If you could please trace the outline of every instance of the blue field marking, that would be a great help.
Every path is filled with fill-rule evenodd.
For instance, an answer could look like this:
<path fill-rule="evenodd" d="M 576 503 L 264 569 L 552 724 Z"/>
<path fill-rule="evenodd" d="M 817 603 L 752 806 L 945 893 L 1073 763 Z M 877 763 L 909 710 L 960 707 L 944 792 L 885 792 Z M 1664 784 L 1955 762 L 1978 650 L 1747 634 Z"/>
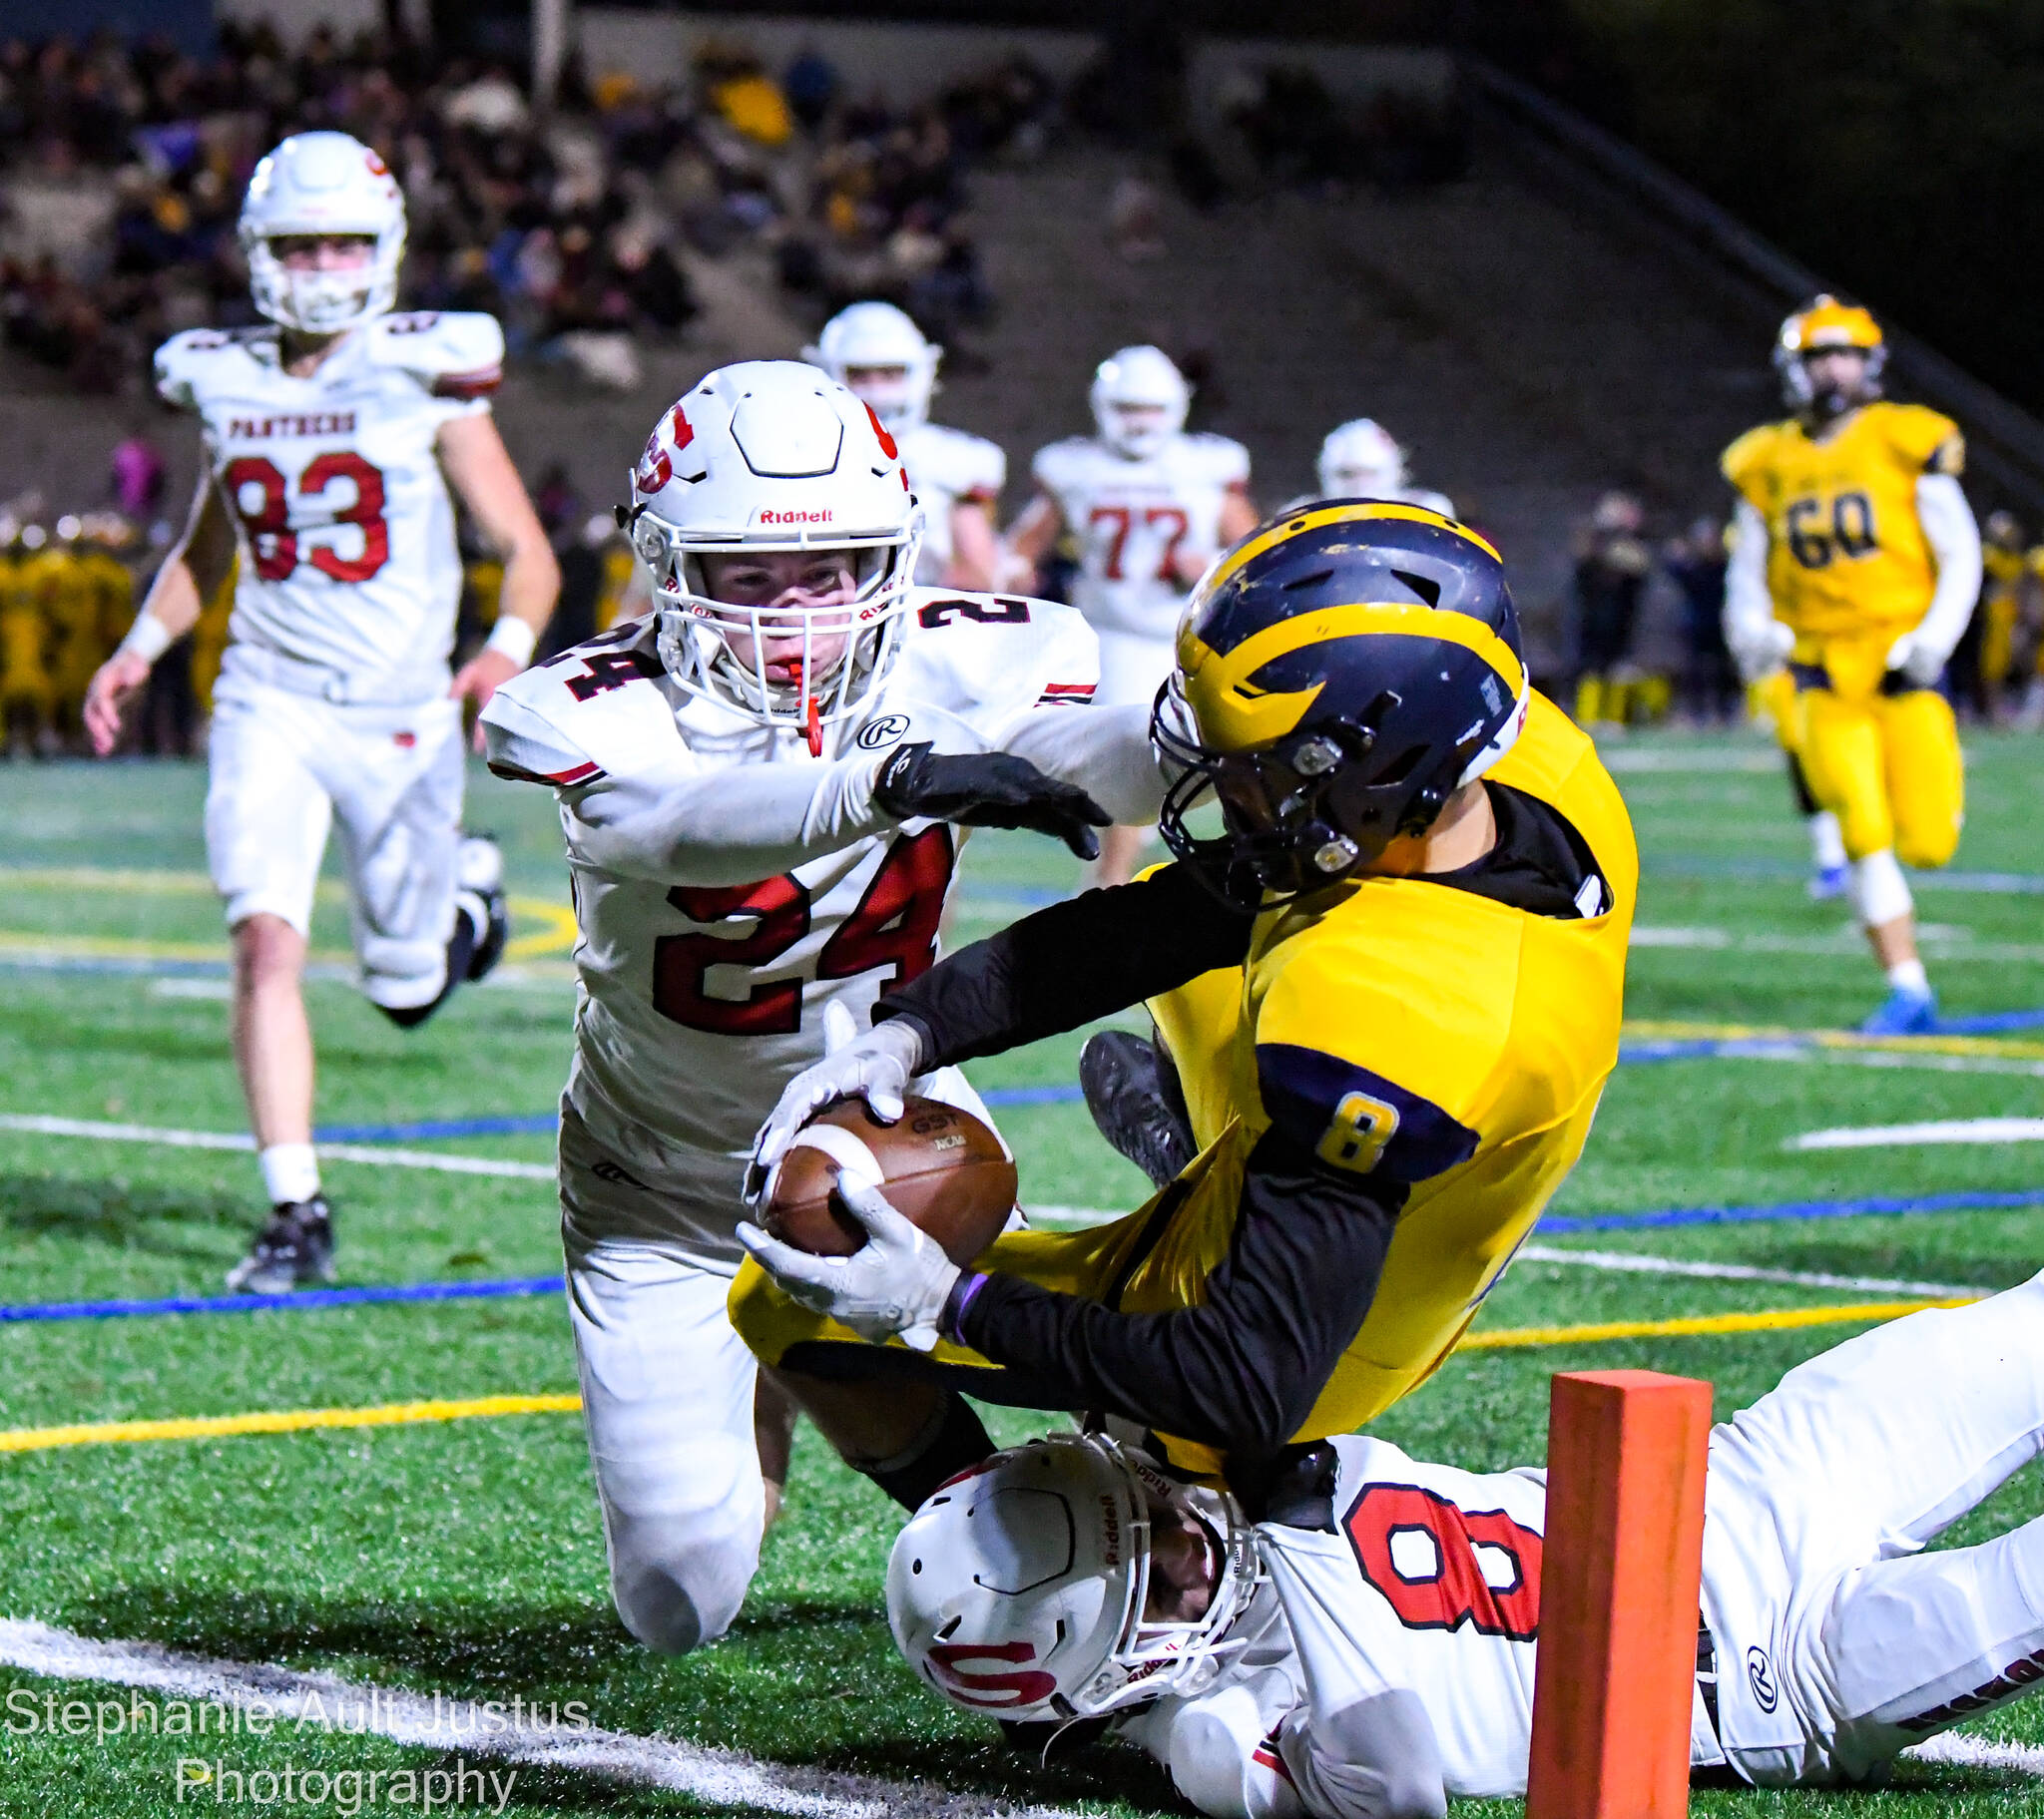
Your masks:
<path fill-rule="evenodd" d="M 1641 853 L 1642 870 L 1657 877 L 1768 879 L 1805 879 L 1809 872 L 1808 864 L 1792 860 L 1716 858 L 1711 856 L 1658 851 L 1647 847 Z M 1908 874 L 1914 890 L 1982 894 L 2044 895 L 2044 875 L 1997 871 L 1912 871 Z"/>
<path fill-rule="evenodd" d="M 1020 1107 L 1077 1102 L 1083 1098 L 1082 1090 L 1076 1083 L 1044 1086 L 985 1090 L 980 1095 L 983 1103 L 991 1109 Z"/>
<path fill-rule="evenodd" d="M 558 1129 L 558 1114 L 545 1114 L 464 1119 L 401 1124 L 317 1127 L 313 1134 L 315 1142 L 395 1143 L 413 1140 L 513 1135 L 551 1135 Z"/>
<path fill-rule="evenodd" d="M 1938 1018 L 1932 1034 L 1983 1035 L 2044 1028 L 2044 1008 L 1955 1018 Z"/>
<path fill-rule="evenodd" d="M 550 1295 L 564 1291 L 562 1276 L 306 1290 L 270 1295 L 233 1295 L 0 1305 L 0 1323 L 71 1321 L 157 1315 L 297 1311 L 347 1305 L 496 1299 Z"/>
<path fill-rule="evenodd" d="M 1877 1196 L 1754 1205 L 1689 1207 L 1626 1213 L 1583 1215 L 1546 1215 L 1538 1227 L 1543 1234 L 1655 1228 L 1696 1225 L 1819 1220 L 1863 1216 L 1928 1214 L 1951 1211 L 2019 1208 L 2044 1204 L 2044 1188 L 2010 1191 L 1965 1191 L 1915 1196 Z"/>

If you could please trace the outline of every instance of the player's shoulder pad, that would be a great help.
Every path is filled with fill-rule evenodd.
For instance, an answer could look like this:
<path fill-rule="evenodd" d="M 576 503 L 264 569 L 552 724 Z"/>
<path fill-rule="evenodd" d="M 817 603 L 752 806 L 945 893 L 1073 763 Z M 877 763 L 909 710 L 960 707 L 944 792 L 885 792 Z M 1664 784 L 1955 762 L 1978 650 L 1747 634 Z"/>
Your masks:
<path fill-rule="evenodd" d="M 497 689 L 482 714 L 489 769 L 501 777 L 562 788 L 583 787 L 603 780 L 608 770 L 591 749 L 603 743 L 592 723 L 607 698 L 637 682 L 655 681 L 665 673 L 657 652 L 655 622 L 642 619 L 614 629 L 530 668 Z"/>
<path fill-rule="evenodd" d="M 1032 477 L 1045 489 L 1056 492 L 1080 482 L 1099 460 L 1098 446 L 1091 438 L 1074 436 L 1051 443 L 1036 451 L 1031 464 Z"/>
<path fill-rule="evenodd" d="M 1227 486 L 1247 486 L 1251 472 L 1251 457 L 1245 445 L 1231 438 L 1209 432 L 1195 432 L 1184 438 L 1188 450 L 1195 454 L 1203 473 L 1215 483 Z"/>
<path fill-rule="evenodd" d="M 1098 641 L 1083 616 L 1068 606 L 1021 596 L 974 594 L 935 588 L 912 589 L 908 632 L 903 644 L 904 682 L 911 693 L 938 707 L 997 706 L 1011 709 L 1090 702 L 1099 679 Z"/>
<path fill-rule="evenodd" d="M 1006 481 L 1007 455 L 997 443 L 962 430 L 926 422 L 917 429 L 915 442 L 903 445 L 912 480 L 962 499 L 986 503 L 997 497 Z"/>
<path fill-rule="evenodd" d="M 1752 486 L 1773 456 L 1781 435 L 1782 424 L 1766 423 L 1749 430 L 1734 440 L 1721 455 L 1720 466 L 1726 479 L 1735 487 L 1750 497 Z"/>
<path fill-rule="evenodd" d="M 247 359 L 249 343 L 273 331 L 260 326 L 237 329 L 194 328 L 180 332 L 161 344 L 154 357 L 155 386 L 165 401 L 183 410 L 197 407 L 210 383 Z"/>
<path fill-rule="evenodd" d="M 496 318 L 484 312 L 425 311 L 393 312 L 373 319 L 366 327 L 370 356 L 375 363 L 404 370 L 434 396 L 463 400 L 485 397 L 501 384 L 505 348 L 502 330 Z"/>
<path fill-rule="evenodd" d="M 1306 1042 L 1265 1041 L 1260 1030 L 1256 1051 L 1261 1099 L 1274 1127 L 1339 1173 L 1405 1186 L 1431 1178 L 1470 1159 L 1479 1145 L 1479 1134 L 1433 1101 L 1374 1070 Z"/>
<path fill-rule="evenodd" d="M 1963 473 L 1965 451 L 1963 435 L 1954 419 L 1925 405 L 1902 403 L 1880 405 L 1889 442 L 1905 465 L 1924 473 L 1956 477 Z"/>

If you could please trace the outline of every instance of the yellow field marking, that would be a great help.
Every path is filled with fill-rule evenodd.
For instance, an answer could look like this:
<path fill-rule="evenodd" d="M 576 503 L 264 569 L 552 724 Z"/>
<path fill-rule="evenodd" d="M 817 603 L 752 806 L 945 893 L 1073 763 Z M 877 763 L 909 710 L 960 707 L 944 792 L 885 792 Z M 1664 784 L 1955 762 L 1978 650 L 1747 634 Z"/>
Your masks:
<path fill-rule="evenodd" d="M 272 1411 L 226 1416 L 97 1423 L 0 1431 L 0 1454 L 88 1445 L 117 1445 L 412 1424 L 536 1414 L 581 1412 L 581 1398 L 573 1394 L 492 1396 L 461 1401 L 428 1401 L 367 1407 Z M 1637 1338 L 1714 1336 L 1847 1323 L 1878 1323 L 1925 1309 L 1960 1307 L 1987 1297 L 1980 1295 L 1571 1326 L 1506 1329 L 1472 1334 L 1457 1349 L 1480 1350 L 1598 1343 Z"/>
<path fill-rule="evenodd" d="M 551 901 L 522 897 L 508 898 L 508 905 L 514 917 L 543 921 L 547 926 L 544 931 L 517 936 L 508 942 L 505 952 L 507 958 L 522 959 L 571 952 L 579 936 L 576 914 L 572 906 Z"/>
<path fill-rule="evenodd" d="M 1755 1041 L 1806 1041 L 1826 1049 L 2044 1060 L 2044 1042 L 1989 1037 L 1949 1036 L 1873 1037 L 1845 1031 L 1657 1020 L 1626 1021 L 1622 1033 L 1630 1039 L 1651 1040 L 1748 1042 Z"/>
<path fill-rule="evenodd" d="M 98 1423 L 0 1431 L 0 1453 L 33 1451 L 73 1446 L 123 1444 L 288 1433 L 322 1429 L 361 1428 L 520 1415 L 580 1412 L 581 1398 L 573 1394 L 495 1396 L 459 1401 L 438 1400 L 366 1407 L 268 1411 L 227 1416 Z"/>
<path fill-rule="evenodd" d="M 1608 1342 L 1635 1338 L 1711 1336 L 1791 1329 L 1839 1323 L 1878 1323 L 1927 1309 L 1960 1307 L 1988 1297 L 1982 1295 L 1736 1313 L 1645 1321 L 1627 1321 L 1569 1326 L 1505 1329 L 1473 1333 L 1462 1340 L 1460 1349 L 1477 1350 Z"/>

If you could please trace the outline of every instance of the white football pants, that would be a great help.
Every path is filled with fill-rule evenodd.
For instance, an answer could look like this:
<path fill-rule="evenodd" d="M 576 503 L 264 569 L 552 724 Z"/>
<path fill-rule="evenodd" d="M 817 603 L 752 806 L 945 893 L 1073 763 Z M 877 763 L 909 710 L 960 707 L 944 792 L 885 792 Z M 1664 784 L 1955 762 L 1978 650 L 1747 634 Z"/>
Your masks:
<path fill-rule="evenodd" d="M 1714 1433 L 1710 1452 L 1704 1606 L 1719 1649 L 1721 1736 L 1734 1768 L 1761 1785 L 1865 1780 L 1904 1747 L 2044 1682 L 2044 1517 L 1977 1547 L 1925 1553 L 1928 1544 L 2044 1450 L 2044 1273 L 2021 1286 L 1969 1307 L 1917 1313 L 1857 1337 L 1791 1370 L 1777 1389 Z"/>
<path fill-rule="evenodd" d="M 453 928 L 464 775 L 460 701 L 440 697 L 405 706 L 333 702 L 229 674 L 218 687 L 211 732 L 205 827 L 210 870 L 232 928 L 256 913 L 270 913 L 308 934 L 317 879 L 330 825 L 338 819 L 362 991 L 377 1006 L 403 1011 L 431 1003 L 443 989 L 447 943 Z"/>

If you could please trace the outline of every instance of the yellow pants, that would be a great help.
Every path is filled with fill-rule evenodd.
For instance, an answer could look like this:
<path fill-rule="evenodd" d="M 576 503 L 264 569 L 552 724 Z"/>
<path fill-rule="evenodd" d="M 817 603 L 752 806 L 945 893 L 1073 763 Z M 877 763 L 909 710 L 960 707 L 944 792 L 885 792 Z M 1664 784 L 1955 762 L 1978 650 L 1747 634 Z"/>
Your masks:
<path fill-rule="evenodd" d="M 1820 805 L 1836 814 L 1846 853 L 1854 860 L 1891 847 L 1904 863 L 1918 867 L 1940 867 L 1952 858 L 1963 822 L 1964 774 L 1957 729 L 1949 703 L 1934 690 L 1913 689 L 1893 694 L 1805 686 L 1797 695 L 1798 754 L 1809 789 Z"/>
<path fill-rule="evenodd" d="M 1312 1440 L 1361 1428 L 1424 1381 L 1458 1343 L 1484 1297 L 1581 1151 L 1594 1105 L 1559 1124 L 1498 1145 L 1416 1189 L 1397 1225 L 1371 1309 L 1297 1432 L 1273 1442 Z M 1176 1062 L 1202 1152 L 1174 1182 L 1141 1209 L 1109 1225 L 1078 1233 L 1018 1232 L 996 1239 L 977 1264 L 1134 1313 L 1169 1312 L 1203 1303 L 1208 1277 L 1227 1255 L 1240 1202 L 1244 1163 L 1253 1144 L 1227 1094 L 1242 985 L 1240 970 L 1212 972 L 1150 1005 Z M 1026 1379 L 967 1347 L 941 1340 L 930 1355 L 913 1353 L 896 1338 L 879 1347 L 793 1302 L 749 1258 L 734 1283 L 728 1304 L 735 1328 L 763 1362 L 825 1377 L 904 1376 L 939 1379 L 983 1400 L 1040 1408 Z M 1220 1475 L 1223 1457 L 1207 1444 L 1162 1435 L 1172 1462 L 1191 1472 Z"/>

